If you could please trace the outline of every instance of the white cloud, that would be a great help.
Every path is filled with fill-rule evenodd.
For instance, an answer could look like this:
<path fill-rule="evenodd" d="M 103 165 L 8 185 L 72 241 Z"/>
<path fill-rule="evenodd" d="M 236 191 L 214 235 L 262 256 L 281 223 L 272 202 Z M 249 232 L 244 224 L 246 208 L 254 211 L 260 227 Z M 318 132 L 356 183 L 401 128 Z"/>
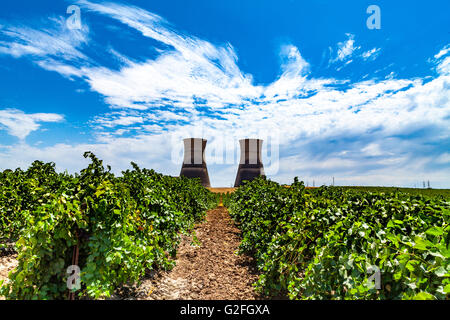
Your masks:
<path fill-rule="evenodd" d="M 335 177 L 335 184 L 342 186 L 350 185 L 363 186 L 399 186 L 408 187 L 421 186 L 422 181 L 430 180 L 433 188 L 448 188 L 448 181 L 450 174 L 448 168 L 442 167 L 424 170 L 434 161 L 433 157 L 424 154 L 416 155 L 413 162 L 407 153 L 410 146 L 399 140 L 393 141 L 397 148 L 395 153 L 386 154 L 382 157 L 360 159 L 358 145 L 357 141 L 353 150 L 344 155 L 331 151 L 327 157 L 322 158 L 305 151 L 300 151 L 298 155 L 282 158 L 280 166 L 281 170 L 277 177 L 277 181 L 284 183 L 292 183 L 293 177 L 297 176 L 311 186 L 315 180 L 315 186 L 330 185 Z"/>
<path fill-rule="evenodd" d="M 361 150 L 363 153 L 369 156 L 378 156 L 383 155 L 383 153 L 380 148 L 380 145 L 375 143 L 371 143 Z"/>
<path fill-rule="evenodd" d="M 9 54 L 15 57 L 32 56 L 41 58 L 55 56 L 68 60 L 84 60 L 88 59 L 85 55 L 81 53 L 79 49 L 89 41 L 88 35 L 89 30 L 86 24 L 83 25 L 81 30 L 69 30 L 66 25 L 65 20 L 62 16 L 58 18 L 50 18 L 47 23 L 52 27 L 41 27 L 36 29 L 26 26 L 7 26 L 0 27 L 0 32 L 8 39 L 13 41 L 0 41 L 0 53 Z"/>
<path fill-rule="evenodd" d="M 308 75 L 310 66 L 308 62 L 302 57 L 298 48 L 292 45 L 286 45 L 281 48 L 280 54 L 283 62 L 281 67 L 283 72 L 279 79 L 263 89 L 264 95 L 269 99 L 287 99 L 300 93 L 298 89 L 304 87 L 307 91 L 306 84 L 314 84 L 306 80 L 306 76 Z"/>
<path fill-rule="evenodd" d="M 348 59 L 352 56 L 354 51 L 358 50 L 362 47 L 359 46 L 355 48 L 355 44 L 354 35 L 350 34 L 346 34 L 348 38 L 346 41 L 338 43 L 337 56 L 331 62 L 343 61 Z"/>
<path fill-rule="evenodd" d="M 440 50 L 440 52 L 435 55 L 434 58 L 439 59 L 444 56 L 448 54 L 450 51 L 450 46 L 446 46 L 446 47 Z"/>
<path fill-rule="evenodd" d="M 450 75 L 450 56 L 444 59 L 438 64 L 437 69 L 438 72 L 443 75 Z"/>
<path fill-rule="evenodd" d="M 376 58 L 379 54 L 381 50 L 380 48 L 374 48 L 372 49 L 367 51 L 361 54 L 361 57 L 365 60 L 372 60 L 376 59 Z"/>
<path fill-rule="evenodd" d="M 443 154 L 439 156 L 436 160 L 437 163 L 442 164 L 450 164 L 450 153 L 443 153 Z"/>
<path fill-rule="evenodd" d="M 123 114 L 118 116 L 114 114 L 110 116 L 113 119 L 109 119 L 111 118 L 107 117 L 98 118 L 95 122 L 106 127 L 110 128 L 118 126 L 128 126 L 144 122 L 144 118 L 139 116 L 135 116 L 125 115 L 124 113 L 120 113 Z"/>
<path fill-rule="evenodd" d="M 40 126 L 39 122 L 61 122 L 64 118 L 62 115 L 47 113 L 26 114 L 22 111 L 15 109 L 5 109 L 0 111 L 0 129 L 2 128 L 6 129 L 9 134 L 23 140 L 32 132 L 38 130 Z"/>

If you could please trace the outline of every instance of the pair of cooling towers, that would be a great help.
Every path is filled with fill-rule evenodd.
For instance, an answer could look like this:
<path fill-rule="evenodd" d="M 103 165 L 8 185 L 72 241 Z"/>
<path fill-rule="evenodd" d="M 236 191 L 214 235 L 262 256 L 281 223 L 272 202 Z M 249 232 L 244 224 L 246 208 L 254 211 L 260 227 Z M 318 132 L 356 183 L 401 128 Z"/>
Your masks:
<path fill-rule="evenodd" d="M 263 140 L 257 139 L 244 139 L 239 141 L 241 151 L 240 162 L 235 182 L 235 187 L 239 187 L 245 181 L 250 181 L 256 178 L 256 177 L 265 175 L 262 160 L 262 148 Z M 201 182 L 204 187 L 210 187 L 210 182 L 205 159 L 205 151 L 207 140 L 199 138 L 191 138 L 187 139 L 184 139 L 184 159 L 180 175 L 189 178 L 200 178 Z"/>

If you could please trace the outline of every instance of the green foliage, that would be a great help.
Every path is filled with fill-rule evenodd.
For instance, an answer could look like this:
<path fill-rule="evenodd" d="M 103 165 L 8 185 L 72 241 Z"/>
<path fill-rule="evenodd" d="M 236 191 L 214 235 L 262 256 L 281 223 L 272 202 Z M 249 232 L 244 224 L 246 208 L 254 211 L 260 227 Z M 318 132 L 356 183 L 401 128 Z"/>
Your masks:
<path fill-rule="evenodd" d="M 256 285 L 258 289 L 268 295 L 286 294 L 292 299 L 445 299 L 449 297 L 450 277 L 449 222 L 450 204 L 448 200 L 398 192 L 392 193 L 372 192 L 330 187 L 314 189 L 305 189 L 304 184 L 297 179 L 289 188 L 261 178 L 239 188 L 227 201 L 232 216 L 243 232 L 241 251 L 253 254 L 262 273 Z M 381 269 L 382 288 L 378 290 L 367 279 L 374 273 L 369 271 L 372 265 Z"/>
<path fill-rule="evenodd" d="M 399 192 L 412 195 L 418 195 L 448 199 L 450 198 L 450 189 L 443 189 L 421 188 L 408 188 L 386 187 L 366 187 L 358 186 L 360 187 L 353 186 L 349 187 L 342 187 L 346 189 L 375 192 L 392 193 Z"/>
<path fill-rule="evenodd" d="M 77 293 L 79 297 L 97 298 L 110 296 L 120 284 L 138 282 L 147 270 L 158 268 L 170 269 L 174 264 L 170 257 L 175 255 L 180 238 L 180 232 L 189 232 L 196 221 L 203 219 L 206 210 L 217 204 L 217 198 L 195 180 L 164 176 L 151 170 L 141 169 L 133 163 L 133 170 L 127 170 L 122 177 L 115 177 L 110 171 L 110 167 L 104 168 L 101 160 L 89 152 L 84 155 L 92 160 L 89 166 L 74 176 L 55 172 L 54 165 L 37 162 L 25 172 L 19 170 L 3 172 L 0 178 L 2 193 L 0 201 L 0 216 L 3 226 L 10 227 L 10 233 L 2 226 L 2 235 L 11 238 L 19 238 L 17 243 L 19 266 L 10 276 L 10 282 L 1 288 L 0 294 L 9 299 L 67 299 L 67 267 L 72 264 L 73 247 L 79 244 L 79 260 L 82 288 Z"/>
<path fill-rule="evenodd" d="M 65 174 L 57 175 L 54 169 L 55 164 L 51 163 L 45 164 L 39 161 L 35 161 L 27 171 L 22 171 L 21 169 L 11 170 L 6 170 L 0 173 L 0 243 L 7 240 L 17 240 L 26 222 L 24 212 L 32 212 L 44 202 L 45 202 L 49 195 L 59 189 L 64 182 Z"/>
<path fill-rule="evenodd" d="M 222 202 L 225 207 L 229 207 L 231 203 L 233 198 L 232 197 L 233 194 L 229 192 L 225 193 L 223 193 L 221 194 L 222 200 Z"/>

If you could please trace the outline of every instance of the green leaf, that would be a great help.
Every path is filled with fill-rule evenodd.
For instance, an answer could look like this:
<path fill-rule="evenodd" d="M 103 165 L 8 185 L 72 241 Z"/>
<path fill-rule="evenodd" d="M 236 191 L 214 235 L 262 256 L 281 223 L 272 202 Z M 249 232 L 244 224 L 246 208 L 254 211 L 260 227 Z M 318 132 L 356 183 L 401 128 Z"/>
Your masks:
<path fill-rule="evenodd" d="M 440 277 L 444 277 L 447 273 L 447 272 L 443 266 L 440 266 L 440 267 L 436 269 L 434 273 L 438 276 Z"/>
<path fill-rule="evenodd" d="M 426 231 L 426 235 L 427 234 L 435 236 L 440 236 L 444 234 L 444 232 L 442 228 L 440 227 L 433 227 L 429 229 Z"/>
<path fill-rule="evenodd" d="M 450 293 L 450 284 L 448 284 L 444 287 L 444 291 L 447 295 L 448 294 Z"/>
<path fill-rule="evenodd" d="M 414 247 L 415 248 L 421 250 L 428 250 L 429 247 L 434 245 L 431 242 L 420 237 L 416 236 L 414 239 L 415 244 Z"/>
<path fill-rule="evenodd" d="M 426 292 L 421 292 L 417 294 L 411 299 L 416 300 L 435 300 L 435 297 L 432 295 Z"/>
<path fill-rule="evenodd" d="M 397 281 L 401 279 L 402 277 L 402 273 L 403 272 L 399 271 L 395 273 L 394 273 L 393 277 L 395 281 L 396 280 Z"/>
<path fill-rule="evenodd" d="M 413 272 L 415 269 L 417 265 L 419 265 L 420 262 L 416 260 L 409 260 L 406 265 L 405 267 L 410 271 Z"/>

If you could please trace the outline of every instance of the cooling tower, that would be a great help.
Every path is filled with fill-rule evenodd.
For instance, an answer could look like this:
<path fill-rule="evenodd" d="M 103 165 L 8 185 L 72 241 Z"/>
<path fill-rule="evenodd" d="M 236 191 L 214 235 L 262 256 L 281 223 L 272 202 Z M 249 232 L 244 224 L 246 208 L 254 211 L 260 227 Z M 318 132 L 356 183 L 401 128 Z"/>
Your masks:
<path fill-rule="evenodd" d="M 204 155 L 205 149 L 208 140 L 196 138 L 190 138 L 188 139 L 184 139 L 184 159 L 181 171 L 180 176 L 184 176 L 188 178 L 200 178 L 201 184 L 205 187 L 210 187 L 210 182 Z"/>
<path fill-rule="evenodd" d="M 245 139 L 240 141 L 240 147 L 241 151 L 240 162 L 235 182 L 235 187 L 239 187 L 246 180 L 250 181 L 260 176 L 265 175 L 263 166 L 262 161 L 262 148 L 263 140 L 257 139 Z"/>

